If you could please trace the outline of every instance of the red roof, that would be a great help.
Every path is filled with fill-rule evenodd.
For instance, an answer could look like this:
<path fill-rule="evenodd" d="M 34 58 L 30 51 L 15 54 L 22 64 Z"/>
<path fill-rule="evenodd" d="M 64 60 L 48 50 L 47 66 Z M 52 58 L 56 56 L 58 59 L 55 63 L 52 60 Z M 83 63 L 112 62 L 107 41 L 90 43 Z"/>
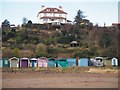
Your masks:
<path fill-rule="evenodd" d="M 112 25 L 120 25 L 120 23 L 112 23 Z"/>
<path fill-rule="evenodd" d="M 55 8 L 47 8 L 43 10 L 38 13 L 57 13 L 68 14 L 62 10 Z"/>
<path fill-rule="evenodd" d="M 59 17 L 51 17 L 43 16 L 42 18 L 41 16 L 41 20 L 43 18 L 55 19 L 65 19 L 67 18 Z"/>

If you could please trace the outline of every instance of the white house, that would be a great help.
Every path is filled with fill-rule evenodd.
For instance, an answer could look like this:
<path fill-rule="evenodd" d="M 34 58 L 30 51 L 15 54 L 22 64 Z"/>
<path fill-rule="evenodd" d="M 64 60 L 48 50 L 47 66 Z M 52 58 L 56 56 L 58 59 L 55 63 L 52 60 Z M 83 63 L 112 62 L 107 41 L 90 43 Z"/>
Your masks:
<path fill-rule="evenodd" d="M 53 24 L 51 25 L 56 24 L 58 25 L 62 23 L 63 24 L 67 23 L 67 13 L 63 11 L 62 7 L 60 5 L 59 8 L 50 8 L 43 6 L 41 6 L 41 10 L 38 14 L 37 16 L 39 19 L 41 24 L 48 23 Z"/>

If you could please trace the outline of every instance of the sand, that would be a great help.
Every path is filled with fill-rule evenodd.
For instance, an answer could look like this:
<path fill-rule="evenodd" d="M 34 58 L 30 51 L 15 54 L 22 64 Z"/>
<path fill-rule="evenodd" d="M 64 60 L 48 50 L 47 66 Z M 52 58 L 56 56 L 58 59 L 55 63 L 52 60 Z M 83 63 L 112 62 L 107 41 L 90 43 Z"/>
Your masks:
<path fill-rule="evenodd" d="M 59 73 L 48 73 L 32 72 L 3 72 L 2 75 L 2 88 L 118 88 L 118 73 L 98 73 L 87 71 L 89 72 L 82 73 L 84 72 L 75 72 L 71 73 L 73 72 Z"/>

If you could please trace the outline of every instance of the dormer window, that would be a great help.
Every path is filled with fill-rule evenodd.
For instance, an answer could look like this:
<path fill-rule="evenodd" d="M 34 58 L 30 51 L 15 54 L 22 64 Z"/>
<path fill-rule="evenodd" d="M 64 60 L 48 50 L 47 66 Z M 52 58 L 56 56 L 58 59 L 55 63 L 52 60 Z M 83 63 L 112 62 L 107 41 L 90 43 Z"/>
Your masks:
<path fill-rule="evenodd" d="M 51 9 L 47 9 L 47 12 L 51 11 L 49 10 Z"/>
<path fill-rule="evenodd" d="M 58 10 L 56 9 L 53 11 L 58 12 Z"/>

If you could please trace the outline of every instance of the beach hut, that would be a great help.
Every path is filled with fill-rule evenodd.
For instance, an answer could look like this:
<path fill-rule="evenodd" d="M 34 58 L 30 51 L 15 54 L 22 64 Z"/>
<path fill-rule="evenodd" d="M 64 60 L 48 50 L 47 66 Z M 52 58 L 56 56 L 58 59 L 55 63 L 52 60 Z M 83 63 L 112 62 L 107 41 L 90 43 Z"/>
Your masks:
<path fill-rule="evenodd" d="M 3 67 L 9 67 L 10 65 L 8 58 L 1 58 L 0 61 L 0 65 L 1 69 Z"/>
<path fill-rule="evenodd" d="M 9 59 L 10 65 L 10 67 L 19 67 L 19 58 L 13 57 Z"/>
<path fill-rule="evenodd" d="M 89 66 L 97 66 L 97 62 L 96 62 L 95 58 L 91 58 L 90 61 L 91 65 Z"/>
<path fill-rule="evenodd" d="M 56 62 L 58 67 L 65 68 L 63 67 L 68 67 L 67 59 L 65 58 L 60 58 L 62 59 L 58 59 Z"/>
<path fill-rule="evenodd" d="M 41 57 L 39 58 L 38 59 L 38 67 L 47 67 L 47 63 L 48 59 L 45 57 Z"/>
<path fill-rule="evenodd" d="M 30 61 L 30 65 L 28 66 L 33 67 L 37 67 L 37 60 L 39 59 L 35 58 L 31 58 Z"/>
<path fill-rule="evenodd" d="M 103 66 L 105 63 L 107 65 L 108 64 L 106 60 L 103 60 L 103 57 L 94 57 L 96 58 L 91 58 L 89 61 L 89 66 Z M 104 62 L 103 63 L 103 61 L 104 61 Z"/>
<path fill-rule="evenodd" d="M 76 66 L 76 58 L 67 58 L 68 67 L 75 66 Z"/>
<path fill-rule="evenodd" d="M 104 65 L 103 61 L 103 57 L 95 57 L 96 66 L 103 66 Z"/>
<path fill-rule="evenodd" d="M 48 62 L 48 67 L 56 67 L 56 59 L 52 58 L 49 58 L 47 64 Z"/>
<path fill-rule="evenodd" d="M 20 67 L 29 67 L 29 58 L 21 58 L 20 61 Z"/>
<path fill-rule="evenodd" d="M 89 64 L 89 59 L 87 58 L 80 58 L 78 61 L 78 66 L 88 66 Z"/>
<path fill-rule="evenodd" d="M 1 57 L 0 59 L 0 68 L 4 67 L 3 66 L 3 61 Z"/>
<path fill-rule="evenodd" d="M 116 58 L 112 58 L 112 66 L 118 66 L 118 59 Z"/>

